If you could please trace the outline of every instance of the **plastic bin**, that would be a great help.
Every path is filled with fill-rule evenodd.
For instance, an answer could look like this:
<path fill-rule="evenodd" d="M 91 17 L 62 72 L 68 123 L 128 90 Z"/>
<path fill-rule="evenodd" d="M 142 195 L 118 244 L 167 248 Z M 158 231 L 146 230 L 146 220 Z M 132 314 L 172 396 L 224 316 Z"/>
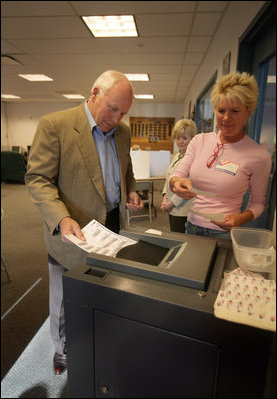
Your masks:
<path fill-rule="evenodd" d="M 231 229 L 231 236 L 234 254 L 236 261 L 241 268 L 245 270 L 257 272 L 268 272 L 273 271 L 276 266 L 276 251 L 274 248 L 274 236 L 272 231 L 263 229 L 237 227 Z"/>

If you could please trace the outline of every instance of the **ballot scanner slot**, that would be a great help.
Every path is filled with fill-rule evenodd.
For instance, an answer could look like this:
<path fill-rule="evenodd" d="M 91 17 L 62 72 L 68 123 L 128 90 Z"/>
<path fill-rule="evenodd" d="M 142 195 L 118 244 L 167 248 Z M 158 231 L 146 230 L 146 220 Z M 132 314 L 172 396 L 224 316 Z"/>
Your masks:
<path fill-rule="evenodd" d="M 118 251 L 115 258 L 127 259 L 133 261 L 150 265 L 157 266 L 165 259 L 170 249 L 164 246 L 142 240 L 139 240 L 137 243 L 127 246 Z"/>
<path fill-rule="evenodd" d="M 170 240 L 159 240 L 157 245 L 152 241 L 148 243 L 148 237 L 140 237 L 138 243 L 124 247 L 118 252 L 116 258 L 98 254 L 89 254 L 87 257 L 87 264 L 113 271 L 122 273 L 126 275 L 133 275 L 139 277 L 148 278 L 168 283 L 175 284 L 203 291 L 207 290 L 216 257 L 217 249 L 216 240 L 212 239 L 199 239 L 193 236 L 187 237 L 183 242 L 179 241 L 170 242 Z"/>

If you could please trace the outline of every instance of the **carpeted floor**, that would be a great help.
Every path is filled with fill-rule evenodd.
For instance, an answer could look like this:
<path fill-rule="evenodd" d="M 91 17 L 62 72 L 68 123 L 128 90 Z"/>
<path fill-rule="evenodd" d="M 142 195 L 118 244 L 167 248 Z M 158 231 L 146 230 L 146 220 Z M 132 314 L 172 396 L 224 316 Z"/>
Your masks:
<path fill-rule="evenodd" d="M 2 398 L 31 397 L 43 398 L 50 397 L 66 397 L 66 376 L 54 377 L 52 369 L 52 362 L 54 351 L 49 333 L 48 318 L 49 314 L 48 273 L 47 255 L 43 237 L 43 220 L 37 209 L 31 202 L 26 185 L 1 183 L 1 206 L 4 211 L 4 217 L 1 224 L 1 253 L 4 257 L 12 280 L 8 281 L 6 274 L 1 268 L 1 362 Z M 138 229 L 142 231 L 150 228 L 165 231 L 170 231 L 169 227 L 168 216 L 160 211 L 161 199 L 161 192 L 164 182 L 159 182 L 154 189 L 154 204 L 156 208 L 156 215 L 150 224 L 147 208 L 143 217 L 130 220 L 130 229 Z"/>
<path fill-rule="evenodd" d="M 25 185 L 1 183 L 1 207 L 4 211 L 4 217 L 1 224 L 1 255 L 3 255 L 11 277 L 13 281 L 8 281 L 4 272 L 1 268 L 1 380 L 13 365 L 49 315 L 48 296 L 48 271 L 47 256 L 43 238 L 43 227 L 42 218 L 30 199 Z"/>
<path fill-rule="evenodd" d="M 1 382 L 1 398 L 67 398 L 67 374 L 66 372 L 60 376 L 53 375 L 52 362 L 54 348 L 50 338 L 49 327 L 49 317 L 45 322 L 16 362 Z"/>

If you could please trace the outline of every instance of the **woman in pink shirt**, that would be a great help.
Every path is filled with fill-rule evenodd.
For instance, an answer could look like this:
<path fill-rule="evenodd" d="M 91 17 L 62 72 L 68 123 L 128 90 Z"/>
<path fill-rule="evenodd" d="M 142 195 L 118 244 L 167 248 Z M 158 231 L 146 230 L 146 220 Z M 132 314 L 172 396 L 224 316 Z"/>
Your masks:
<path fill-rule="evenodd" d="M 217 127 L 215 132 L 197 134 L 189 144 L 185 156 L 172 174 L 169 183 L 172 192 L 184 199 L 188 200 L 192 199 L 186 227 L 188 234 L 193 234 L 229 238 L 229 232 L 232 227 L 239 226 L 256 218 L 265 210 L 267 186 L 271 167 L 271 160 L 270 153 L 246 135 L 245 128 L 247 121 L 257 106 L 258 92 L 258 87 L 254 77 L 244 73 L 235 72 L 224 76 L 216 82 L 211 95 L 211 102 L 216 115 Z M 241 208 L 244 196 L 250 188 L 250 199 L 245 211 L 241 213 Z"/>

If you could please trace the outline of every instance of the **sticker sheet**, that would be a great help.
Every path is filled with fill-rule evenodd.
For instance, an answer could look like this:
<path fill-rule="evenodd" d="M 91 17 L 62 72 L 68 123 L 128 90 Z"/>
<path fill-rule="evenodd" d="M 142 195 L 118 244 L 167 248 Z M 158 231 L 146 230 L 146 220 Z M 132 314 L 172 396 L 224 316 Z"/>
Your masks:
<path fill-rule="evenodd" d="M 214 313 L 216 317 L 239 323 L 245 324 L 264 329 L 276 331 L 276 282 L 273 280 L 268 280 L 252 273 L 245 274 L 241 273 L 234 273 L 224 273 L 224 277 L 220 291 L 214 304 Z"/>

